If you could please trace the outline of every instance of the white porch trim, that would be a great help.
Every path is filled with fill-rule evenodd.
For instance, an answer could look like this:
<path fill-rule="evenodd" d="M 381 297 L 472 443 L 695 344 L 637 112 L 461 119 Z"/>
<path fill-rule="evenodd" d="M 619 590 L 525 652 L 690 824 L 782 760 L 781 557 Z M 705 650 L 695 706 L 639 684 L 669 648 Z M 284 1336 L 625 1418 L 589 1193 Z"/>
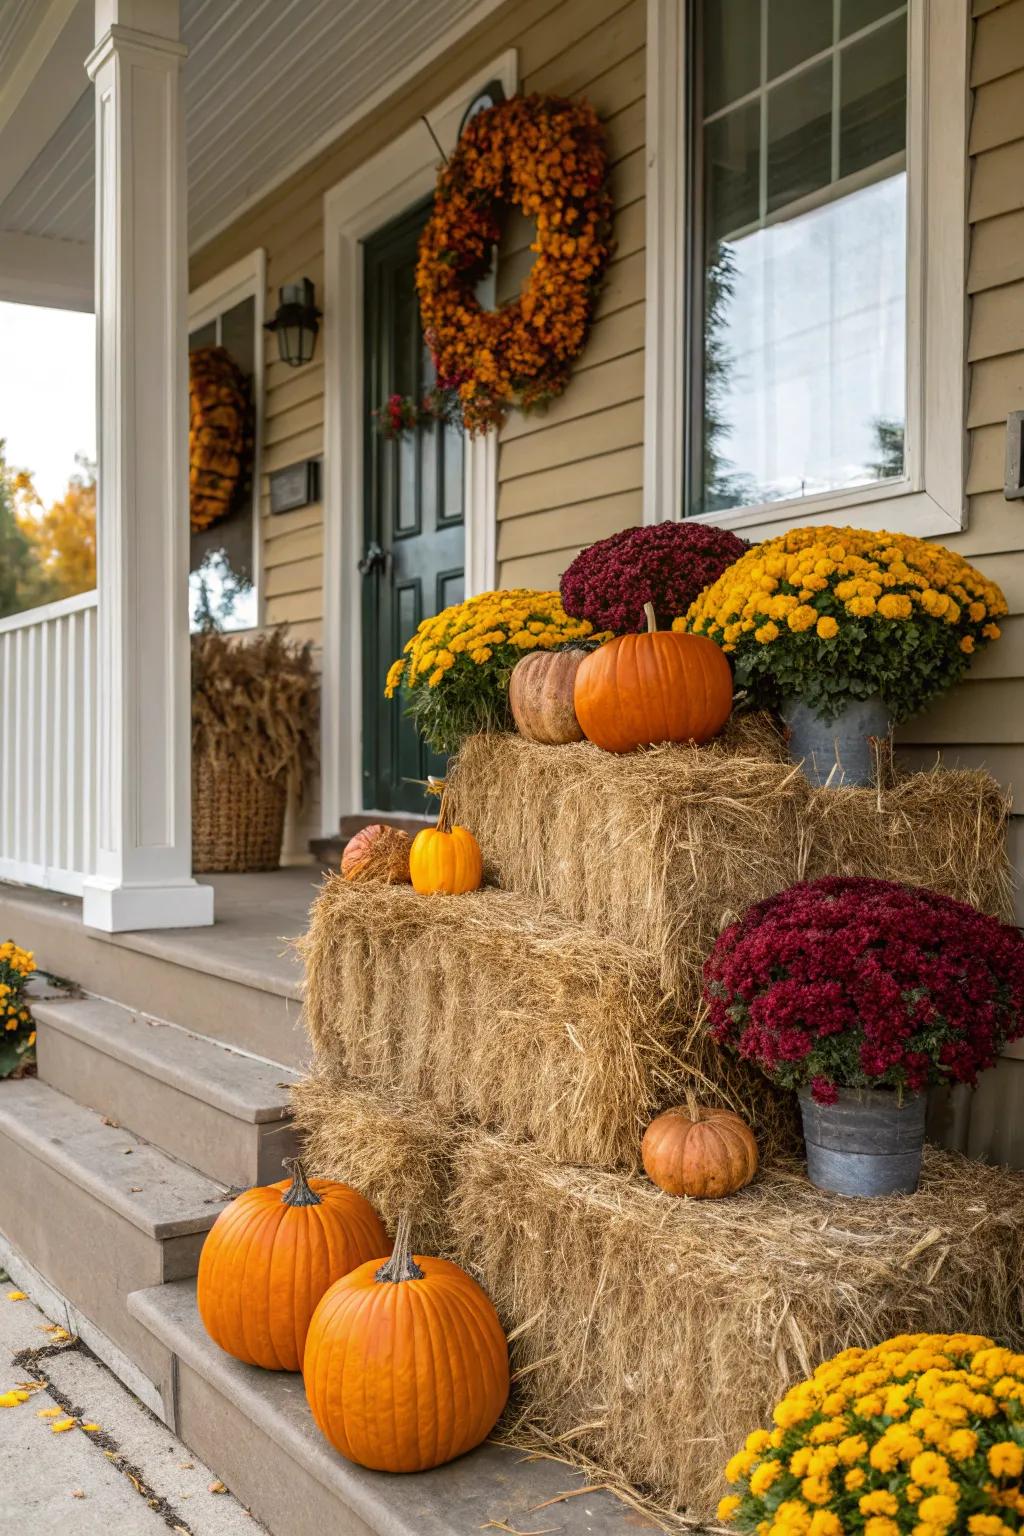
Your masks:
<path fill-rule="evenodd" d="M 78 243 L 12 232 L 0 233 L 0 300 L 92 313 L 95 301 L 92 248 Z"/>
<path fill-rule="evenodd" d="M 356 566 L 362 552 L 363 506 L 363 268 L 361 242 L 432 191 L 437 173 L 437 150 L 424 124 L 416 123 L 327 192 L 324 201 L 325 251 L 324 310 L 325 429 L 324 488 L 324 643 L 322 702 L 322 822 L 325 836 L 335 833 L 341 815 L 362 809 L 362 685 L 361 582 Z M 496 567 L 497 440 L 494 433 L 466 440 L 465 483 L 466 594 L 493 587 Z M 508 95 L 518 84 L 517 55 L 512 48 L 475 73 L 429 114 L 431 127 L 446 151 L 454 144 L 463 113 L 476 92 L 492 79 L 500 79 Z"/>
<path fill-rule="evenodd" d="M 920 535 L 954 535 L 966 526 L 966 306 L 970 8 L 960 0 L 909 0 L 908 80 L 907 477 L 899 482 L 701 515 L 697 520 L 731 528 L 754 540 L 777 536 L 789 525 L 846 521 Z M 683 516 L 686 409 L 687 294 L 690 286 L 688 226 L 689 55 L 684 0 L 647 0 L 647 191 L 644 522 L 670 520 Z"/>
<path fill-rule="evenodd" d="M 185 165 L 179 0 L 96 0 L 97 45 L 86 64 L 96 92 L 96 266 L 98 473 L 97 847 L 94 871 L 83 884 L 83 921 L 104 931 L 206 925 L 213 921 L 213 891 L 191 877 L 189 650 L 187 596 L 188 495 L 185 327 L 186 302 Z"/>

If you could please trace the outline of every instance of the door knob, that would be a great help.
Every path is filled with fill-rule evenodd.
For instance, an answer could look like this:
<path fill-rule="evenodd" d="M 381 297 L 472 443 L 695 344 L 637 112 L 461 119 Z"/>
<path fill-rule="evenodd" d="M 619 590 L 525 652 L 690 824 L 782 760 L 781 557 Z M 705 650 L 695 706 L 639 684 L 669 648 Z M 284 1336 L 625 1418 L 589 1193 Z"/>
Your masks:
<path fill-rule="evenodd" d="M 382 573 L 386 570 L 388 557 L 385 551 L 377 541 L 372 541 L 367 547 L 363 556 L 358 563 L 358 570 L 363 577 L 376 573 Z"/>

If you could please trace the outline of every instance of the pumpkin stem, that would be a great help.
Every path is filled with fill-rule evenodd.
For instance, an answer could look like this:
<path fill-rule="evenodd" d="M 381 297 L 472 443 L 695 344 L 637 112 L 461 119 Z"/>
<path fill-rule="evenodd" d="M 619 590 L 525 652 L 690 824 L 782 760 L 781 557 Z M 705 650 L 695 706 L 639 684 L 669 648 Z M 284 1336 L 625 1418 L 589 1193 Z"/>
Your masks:
<path fill-rule="evenodd" d="M 405 1281 L 424 1278 L 424 1272 L 416 1263 L 412 1255 L 411 1238 L 411 1215 L 404 1211 L 398 1220 L 393 1251 L 391 1256 L 376 1272 L 375 1281 L 385 1283 L 399 1283 Z"/>
<path fill-rule="evenodd" d="M 691 1086 L 687 1086 L 685 1092 L 687 1113 L 691 1121 L 696 1124 L 700 1122 L 700 1109 L 695 1092 Z"/>
<path fill-rule="evenodd" d="M 313 1206 L 322 1203 L 321 1199 L 309 1185 L 301 1161 L 297 1158 L 283 1160 L 283 1166 L 291 1171 L 292 1181 L 289 1187 L 282 1195 L 282 1203 L 295 1207 Z"/>
<path fill-rule="evenodd" d="M 647 624 L 647 633 L 653 633 L 657 632 L 657 620 L 653 602 L 648 602 L 644 604 L 644 612 Z"/>
<path fill-rule="evenodd" d="M 447 784 L 441 794 L 436 829 L 443 832 L 449 832 L 451 828 L 450 799 Z"/>

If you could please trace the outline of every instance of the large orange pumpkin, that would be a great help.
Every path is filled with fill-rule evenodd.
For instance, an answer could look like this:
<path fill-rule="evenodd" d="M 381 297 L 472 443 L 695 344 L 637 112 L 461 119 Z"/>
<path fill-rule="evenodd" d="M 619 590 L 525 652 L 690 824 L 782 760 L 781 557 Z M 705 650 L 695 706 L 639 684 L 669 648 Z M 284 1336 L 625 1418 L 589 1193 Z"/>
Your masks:
<path fill-rule="evenodd" d="M 757 1141 L 741 1117 L 726 1110 L 679 1106 L 668 1109 L 654 1119 L 647 1128 L 642 1143 L 642 1160 L 647 1175 L 658 1187 L 672 1195 L 686 1195 L 696 1198 L 719 1198 L 735 1192 L 750 1182 L 758 1169 Z"/>
<path fill-rule="evenodd" d="M 436 827 L 423 829 L 414 838 L 409 857 L 410 878 L 414 889 L 421 894 L 459 894 L 476 890 L 481 885 L 483 877 L 483 862 L 481 849 L 474 835 L 462 826 L 450 826 L 447 792 L 443 792 Z"/>
<path fill-rule="evenodd" d="M 706 742 L 723 727 L 732 709 L 732 672 L 722 650 L 704 636 L 657 630 L 653 606 L 646 604 L 648 633 L 615 637 L 587 656 L 577 671 L 574 693 L 575 712 L 587 738 L 606 750 L 622 754 L 643 745 L 665 742 Z"/>
<path fill-rule="evenodd" d="M 348 1459 L 370 1469 L 392 1472 L 420 1472 L 440 1465 L 478 1446 L 489 1434 L 505 1406 L 509 1389 L 508 1350 L 493 1304 L 475 1281 L 456 1265 L 440 1258 L 411 1255 L 408 1217 L 401 1218 L 391 1260 L 365 1264 L 334 1284 L 316 1308 L 307 1336 L 303 1374 L 312 1416 L 329 1442 Z"/>
<path fill-rule="evenodd" d="M 332 1283 L 360 1264 L 387 1251 L 386 1233 L 372 1205 L 347 1185 L 319 1179 L 306 1180 L 301 1164 L 295 1161 L 291 1179 L 243 1192 L 219 1215 L 205 1240 L 198 1269 L 197 1298 L 199 1313 L 210 1337 L 226 1352 L 249 1364 L 284 1371 L 300 1371 L 308 1326 L 318 1303 Z"/>
<path fill-rule="evenodd" d="M 581 741 L 584 734 L 576 716 L 573 699 L 576 674 L 588 652 L 580 647 L 567 647 L 557 651 L 533 651 L 519 660 L 511 675 L 508 694 L 511 711 L 519 732 L 524 738 L 537 743 L 551 745 Z"/>

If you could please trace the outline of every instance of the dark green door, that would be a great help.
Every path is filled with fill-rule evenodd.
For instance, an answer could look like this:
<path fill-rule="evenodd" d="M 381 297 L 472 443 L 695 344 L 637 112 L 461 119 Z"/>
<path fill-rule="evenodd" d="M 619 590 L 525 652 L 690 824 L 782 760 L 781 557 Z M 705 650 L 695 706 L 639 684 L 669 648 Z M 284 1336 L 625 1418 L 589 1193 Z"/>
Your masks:
<path fill-rule="evenodd" d="M 463 440 L 458 430 L 430 423 L 391 443 L 375 432 L 371 413 L 393 393 L 419 398 L 433 381 L 432 360 L 422 337 L 414 279 L 418 238 L 430 206 L 429 199 L 374 235 L 364 246 L 365 342 L 365 482 L 363 588 L 363 808 L 421 812 L 428 808 L 417 780 L 444 771 L 444 762 L 424 746 L 399 702 L 383 700 L 385 673 L 421 620 L 464 598 Z"/>

